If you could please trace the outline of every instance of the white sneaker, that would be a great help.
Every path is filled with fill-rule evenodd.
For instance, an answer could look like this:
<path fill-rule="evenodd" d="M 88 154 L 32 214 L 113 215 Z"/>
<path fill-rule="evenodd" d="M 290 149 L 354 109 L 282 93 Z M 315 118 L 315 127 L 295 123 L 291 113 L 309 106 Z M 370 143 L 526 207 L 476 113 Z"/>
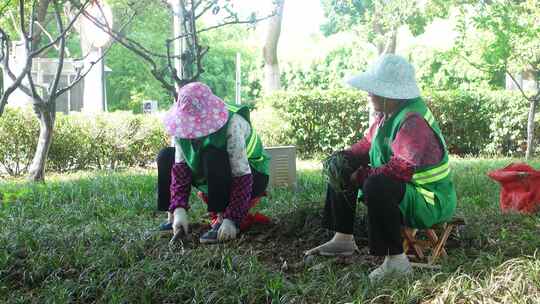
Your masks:
<path fill-rule="evenodd" d="M 359 249 L 355 243 L 354 240 L 332 240 L 317 247 L 311 249 L 305 252 L 305 255 L 309 255 L 318 254 L 325 256 L 348 256 L 353 255 L 354 251 Z"/>
<path fill-rule="evenodd" d="M 378 281 L 390 274 L 399 275 L 407 275 L 413 272 L 412 267 L 405 253 L 397 255 L 386 256 L 383 264 L 374 270 L 369 274 L 369 279 L 373 282 Z"/>

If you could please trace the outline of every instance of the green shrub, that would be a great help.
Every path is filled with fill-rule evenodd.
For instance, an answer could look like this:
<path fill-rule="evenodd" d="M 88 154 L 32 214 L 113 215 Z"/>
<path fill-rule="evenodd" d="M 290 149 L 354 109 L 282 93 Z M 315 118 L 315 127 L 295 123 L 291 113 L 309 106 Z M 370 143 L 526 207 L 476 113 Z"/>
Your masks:
<path fill-rule="evenodd" d="M 321 153 L 328 154 L 332 151 L 341 149 L 359 140 L 367 128 L 367 96 L 359 91 L 341 89 L 332 90 L 307 90 L 296 92 L 280 92 L 259 101 L 253 116 L 254 124 L 266 145 L 295 144 L 301 155 L 311 155 Z M 426 102 L 439 122 L 451 153 L 461 155 L 475 155 L 482 154 L 515 156 L 523 154 L 526 141 L 526 129 L 528 105 L 519 93 L 506 91 L 468 90 L 455 90 L 434 92 L 423 94 Z M 540 115 L 537 115 L 536 134 L 540 134 Z M 537 153 L 540 149 L 537 144 Z"/>
<path fill-rule="evenodd" d="M 79 115 L 64 115 L 61 113 L 57 113 L 53 135 L 52 143 L 49 151 L 47 163 L 47 168 L 56 171 L 60 172 L 79 169 L 85 169 L 91 166 L 90 152 L 88 148 L 90 140 L 88 130 L 91 124 L 90 121 L 84 119 Z"/>
<path fill-rule="evenodd" d="M 490 125 L 491 113 L 486 105 L 492 103 L 492 98 L 489 94 L 472 91 L 462 91 L 457 90 L 451 91 L 434 92 L 426 95 L 425 100 L 440 124 L 444 136 L 450 153 L 459 155 L 480 153 L 490 141 Z"/>
<path fill-rule="evenodd" d="M 66 115 L 58 114 L 55 124 L 52 142 L 47 161 L 47 169 L 60 172 L 75 170 L 97 168 L 110 168 L 144 166 L 154 161 L 159 150 L 168 145 L 168 139 L 157 116 L 131 114 L 126 112 L 116 112 L 91 115 L 77 113 Z M 26 110 L 8 109 L 0 119 L 0 163 L 9 175 L 19 175 L 25 173 L 35 150 L 38 133 L 38 124 L 34 114 Z"/>
<path fill-rule="evenodd" d="M 256 114 L 271 107 L 277 110 L 276 116 L 282 123 L 273 123 L 280 128 L 272 130 L 262 127 L 256 123 L 256 119 L 252 119 L 263 140 L 271 138 L 285 141 L 276 144 L 295 144 L 300 155 L 311 155 L 315 153 L 323 153 L 327 154 L 335 150 L 344 148 L 359 139 L 366 128 L 368 123 L 368 115 L 366 103 L 366 95 L 358 91 L 342 89 L 324 91 L 316 90 L 287 93 L 283 92 L 275 94 L 260 101 L 257 106 Z M 270 122 L 265 126 L 273 126 Z M 268 142 L 264 142 L 266 146 L 270 146 Z"/>
<path fill-rule="evenodd" d="M 167 138 L 161 124 L 155 116 L 136 115 L 126 112 L 113 112 L 115 113 L 101 114 L 94 117 L 89 117 L 93 122 L 88 129 L 90 139 L 88 144 L 89 158 L 96 168 L 115 168 L 123 166 L 143 166 L 154 160 L 160 149 L 167 145 Z"/>
<path fill-rule="evenodd" d="M 528 103 L 518 92 L 478 90 L 456 91 L 436 92 L 428 94 L 428 103 L 440 123 L 451 153 L 460 155 L 469 154 L 476 155 L 480 154 L 514 156 L 523 155 L 526 148 L 526 142 L 527 136 L 526 129 L 528 113 Z M 536 135 L 540 132 L 539 118 L 537 114 Z"/>
<path fill-rule="evenodd" d="M 260 136 L 264 146 L 272 146 L 291 145 L 295 144 L 294 139 L 288 136 L 288 130 L 290 130 L 290 124 L 285 118 L 282 112 L 270 104 L 265 104 L 261 103 L 256 105 L 256 108 L 250 113 L 252 125 Z M 276 96 L 271 98 L 277 98 Z"/>
<path fill-rule="evenodd" d="M 252 121 L 265 146 L 296 144 L 300 156 L 313 156 L 330 153 L 348 146 L 359 140 L 368 126 L 367 99 L 365 94 L 355 90 L 336 89 L 332 90 L 306 90 L 298 92 L 279 92 L 258 101 L 252 115 Z M 78 113 L 67 115 L 58 114 L 47 164 L 48 168 L 58 172 L 81 169 L 144 166 L 153 161 L 160 149 L 168 145 L 168 139 L 158 118 L 154 116 L 133 114 L 125 112 L 115 112 L 96 115 L 89 115 Z M 526 127 L 528 111 L 528 103 L 518 93 L 505 91 L 483 91 L 479 90 L 457 91 L 425 93 L 425 99 L 439 122 L 451 153 L 458 154 L 522 155 L 526 146 Z M 0 171 L 16 176 L 25 173 L 31 161 L 36 146 L 39 126 L 34 114 L 29 110 L 17 110 L 8 108 L 0 119 Z M 540 134 L 540 115 L 536 115 L 536 134 Z M 536 154 L 540 151 L 537 143 Z"/>
<path fill-rule="evenodd" d="M 25 172 L 30 164 L 36 148 L 39 131 L 39 125 L 34 113 L 30 109 L 20 110 L 16 110 L 11 108 L 7 108 L 0 118 L 0 165 L 4 168 L 0 168 L 0 172 L 4 171 L 11 175 L 19 175 Z"/>

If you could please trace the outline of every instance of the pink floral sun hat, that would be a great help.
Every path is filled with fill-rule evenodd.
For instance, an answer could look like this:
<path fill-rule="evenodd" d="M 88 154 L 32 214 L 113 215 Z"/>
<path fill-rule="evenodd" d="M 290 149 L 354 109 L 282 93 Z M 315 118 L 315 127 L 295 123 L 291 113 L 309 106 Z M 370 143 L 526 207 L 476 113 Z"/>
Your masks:
<path fill-rule="evenodd" d="M 186 85 L 179 89 L 177 101 L 166 114 L 164 118 L 164 122 L 166 131 L 170 136 L 174 136 L 178 138 L 191 139 L 202 137 L 214 133 L 224 126 L 228 119 L 228 111 L 223 100 L 213 94 L 210 88 L 206 85 L 200 82 L 194 82 Z"/>

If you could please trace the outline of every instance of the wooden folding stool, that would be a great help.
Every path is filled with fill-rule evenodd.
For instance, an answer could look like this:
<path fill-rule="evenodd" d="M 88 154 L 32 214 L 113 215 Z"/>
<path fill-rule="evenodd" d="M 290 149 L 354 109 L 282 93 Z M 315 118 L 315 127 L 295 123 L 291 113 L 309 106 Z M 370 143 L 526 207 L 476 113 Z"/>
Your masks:
<path fill-rule="evenodd" d="M 412 253 L 412 255 L 422 261 L 426 259 L 426 255 L 424 254 L 424 250 L 431 250 L 431 255 L 427 259 L 428 264 L 434 264 L 437 259 L 441 256 L 446 258 L 447 254 L 445 247 L 446 243 L 451 233 L 454 228 L 465 224 L 464 219 L 456 217 L 447 222 L 438 224 L 426 229 L 416 229 L 404 226 L 402 228 L 403 244 L 404 252 L 407 254 Z M 417 239 L 418 233 L 425 234 L 427 239 Z M 440 238 L 435 230 L 442 231 Z"/>

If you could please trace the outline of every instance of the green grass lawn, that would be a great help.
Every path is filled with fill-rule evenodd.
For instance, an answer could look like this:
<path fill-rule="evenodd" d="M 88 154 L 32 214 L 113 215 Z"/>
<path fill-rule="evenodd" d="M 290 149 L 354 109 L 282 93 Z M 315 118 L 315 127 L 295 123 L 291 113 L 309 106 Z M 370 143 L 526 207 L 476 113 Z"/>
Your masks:
<path fill-rule="evenodd" d="M 317 257 L 309 261 L 303 261 L 302 251 L 327 240 L 332 234 L 320 228 L 324 189 L 319 166 L 309 162 L 300 162 L 298 176 L 299 182 L 297 192 L 280 189 L 272 190 L 258 209 L 275 220 L 271 225 L 256 227 L 237 240 L 223 245 L 201 246 L 197 241 L 199 233 L 205 229 L 204 208 L 197 198 L 192 195 L 192 233 L 181 243 L 169 247 L 169 235 L 160 234 L 155 230 L 165 216 L 155 211 L 155 172 L 142 170 L 107 172 L 85 172 L 66 175 L 50 176 L 46 184 L 32 185 L 18 180 L 0 181 L 2 201 L 0 208 L 0 302 L 15 303 L 87 303 L 91 302 L 114 303 L 380 303 L 540 303 L 540 216 L 502 215 L 498 206 L 498 185 L 488 179 L 485 172 L 506 165 L 511 160 L 467 159 L 454 159 L 452 163 L 454 178 L 459 198 L 458 215 L 464 217 L 467 224 L 449 240 L 449 258 L 442 260 L 442 270 L 415 269 L 414 276 L 392 279 L 373 285 L 368 282 L 367 275 L 380 261 L 367 255 L 364 219 L 365 208 L 359 207 L 355 236 L 362 251 L 351 259 Z M 540 167 L 537 160 L 532 166 Z"/>

